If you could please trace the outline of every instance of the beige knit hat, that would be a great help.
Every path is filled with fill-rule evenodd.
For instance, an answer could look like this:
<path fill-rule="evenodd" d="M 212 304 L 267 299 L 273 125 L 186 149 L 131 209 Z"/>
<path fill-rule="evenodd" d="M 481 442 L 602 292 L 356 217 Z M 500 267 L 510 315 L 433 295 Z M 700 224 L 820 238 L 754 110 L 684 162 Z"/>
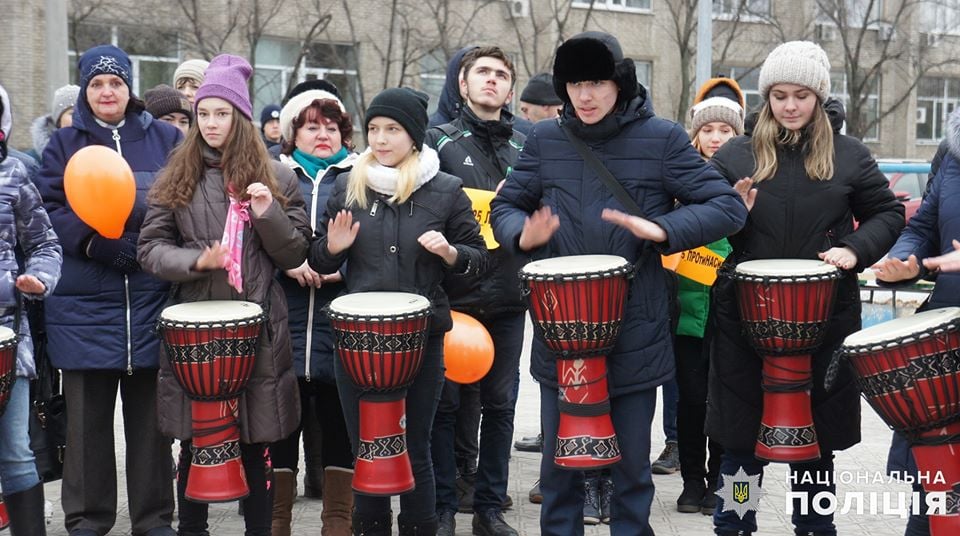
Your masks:
<path fill-rule="evenodd" d="M 759 90 L 761 94 L 766 99 L 772 86 L 781 83 L 797 84 L 809 88 L 817 94 L 821 102 L 825 102 L 829 97 L 831 85 L 830 78 L 830 63 L 826 53 L 819 45 L 808 41 L 792 41 L 781 44 L 769 54 L 764 62 L 759 75 Z"/>
<path fill-rule="evenodd" d="M 329 92 L 317 89 L 313 89 L 301 93 L 291 98 L 282 108 L 279 119 L 281 128 L 281 133 L 284 140 L 294 140 L 293 120 L 299 116 L 302 111 L 309 106 L 316 100 L 331 100 L 336 101 L 342 112 L 346 111 L 342 102 L 337 96 Z"/>
<path fill-rule="evenodd" d="M 184 78 L 195 80 L 199 86 L 204 80 L 206 70 L 210 63 L 205 60 L 199 59 L 192 59 L 186 61 L 179 65 L 175 71 L 173 79 L 173 86 L 176 87 L 178 81 Z"/>
<path fill-rule="evenodd" d="M 711 97 L 693 106 L 690 111 L 691 117 L 691 132 L 696 133 L 705 125 L 714 122 L 721 122 L 731 126 L 738 136 L 743 134 L 744 122 L 744 115 L 743 108 L 731 99 L 724 97 Z"/>

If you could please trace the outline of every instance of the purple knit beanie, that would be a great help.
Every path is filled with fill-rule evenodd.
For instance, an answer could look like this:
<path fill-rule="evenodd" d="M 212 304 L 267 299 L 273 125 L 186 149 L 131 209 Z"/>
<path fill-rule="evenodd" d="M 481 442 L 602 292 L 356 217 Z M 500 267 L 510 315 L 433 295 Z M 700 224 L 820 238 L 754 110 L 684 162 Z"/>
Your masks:
<path fill-rule="evenodd" d="M 223 99 L 231 103 L 248 119 L 252 121 L 252 108 L 247 83 L 252 73 L 252 68 L 246 59 L 238 56 L 227 54 L 222 54 L 213 58 L 206 71 L 204 81 L 197 91 L 195 97 L 194 112 L 202 99 L 214 97 Z"/>

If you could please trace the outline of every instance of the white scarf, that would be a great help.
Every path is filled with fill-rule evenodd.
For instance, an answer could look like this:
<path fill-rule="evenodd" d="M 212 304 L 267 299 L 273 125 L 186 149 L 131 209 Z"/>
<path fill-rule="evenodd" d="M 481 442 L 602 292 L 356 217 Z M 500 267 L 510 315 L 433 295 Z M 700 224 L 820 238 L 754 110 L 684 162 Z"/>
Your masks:
<path fill-rule="evenodd" d="M 397 187 L 398 169 L 384 166 L 375 161 L 369 167 L 367 175 L 367 186 L 376 192 L 393 197 L 396 193 Z M 438 154 L 435 150 L 424 145 L 419 154 L 419 167 L 418 174 L 413 191 L 417 190 L 432 179 L 439 171 L 440 164 Z M 371 148 L 367 148 L 363 154 L 371 152 Z"/>

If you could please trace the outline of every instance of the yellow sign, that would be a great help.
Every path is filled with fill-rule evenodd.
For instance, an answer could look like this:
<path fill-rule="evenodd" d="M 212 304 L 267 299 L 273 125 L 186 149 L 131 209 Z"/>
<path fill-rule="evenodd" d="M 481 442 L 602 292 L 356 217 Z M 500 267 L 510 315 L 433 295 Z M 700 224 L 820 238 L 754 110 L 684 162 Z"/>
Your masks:
<path fill-rule="evenodd" d="M 490 204 L 497 192 L 470 188 L 462 188 L 471 201 L 474 215 L 480 226 L 480 233 L 485 242 L 488 249 L 492 250 L 498 248 L 499 245 L 494 238 L 490 220 Z"/>
<path fill-rule="evenodd" d="M 708 286 L 712 286 L 716 279 L 716 273 L 723 262 L 724 258 L 706 247 L 702 246 L 698 248 L 681 252 L 667 256 L 662 256 L 662 261 L 664 268 L 671 270 L 684 277 Z"/>

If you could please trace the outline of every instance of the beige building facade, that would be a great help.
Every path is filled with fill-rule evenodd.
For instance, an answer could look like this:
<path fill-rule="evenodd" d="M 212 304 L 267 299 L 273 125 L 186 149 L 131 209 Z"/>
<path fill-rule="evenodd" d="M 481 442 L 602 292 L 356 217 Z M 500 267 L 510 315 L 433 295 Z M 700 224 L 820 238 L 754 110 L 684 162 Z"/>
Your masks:
<path fill-rule="evenodd" d="M 139 95 L 159 83 L 172 84 L 172 72 L 182 60 L 228 52 L 246 56 L 256 68 L 252 86 L 255 114 L 266 104 L 279 101 L 291 85 L 308 78 L 330 79 L 340 88 L 349 111 L 357 115 L 380 89 L 402 84 L 417 87 L 431 94 L 431 107 L 435 107 L 443 82 L 447 59 L 463 45 L 496 44 L 513 56 L 518 73 L 517 96 L 529 77 L 552 66 L 552 54 L 559 42 L 585 29 L 606 31 L 619 37 L 625 54 L 636 61 L 638 79 L 649 89 L 657 114 L 683 122 L 694 88 L 696 0 L 357 0 L 0 0 L 6 38 L 0 41 L 0 80 L 14 100 L 15 125 L 12 142 L 15 147 L 30 148 L 28 127 L 33 118 L 48 113 L 51 92 L 68 81 L 76 82 L 76 54 L 95 44 L 112 43 L 126 50 L 134 61 L 134 92 Z M 768 52 L 784 40 L 809 39 L 821 43 L 833 64 L 833 96 L 846 103 L 849 119 L 859 118 L 861 136 L 877 157 L 929 159 L 944 133 L 946 115 L 960 103 L 960 0 L 713 0 L 713 73 L 736 77 L 747 94 L 750 107 L 759 106 L 762 97 L 756 91 L 759 66 Z M 856 78 L 871 76 L 865 85 Z"/>

